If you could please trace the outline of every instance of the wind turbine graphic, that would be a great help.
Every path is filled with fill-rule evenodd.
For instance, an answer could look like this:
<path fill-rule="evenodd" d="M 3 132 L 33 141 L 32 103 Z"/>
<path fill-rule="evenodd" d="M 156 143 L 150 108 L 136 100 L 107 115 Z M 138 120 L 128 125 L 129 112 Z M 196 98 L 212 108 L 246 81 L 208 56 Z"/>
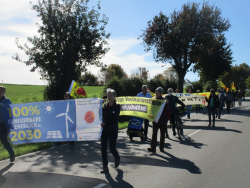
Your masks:
<path fill-rule="evenodd" d="M 68 113 L 69 109 L 69 101 L 67 104 L 67 108 L 65 113 L 62 113 L 56 116 L 56 117 L 65 116 L 66 126 L 66 132 L 67 138 L 69 138 L 68 127 L 68 121 L 66 120 L 69 120 L 72 124 L 73 122 L 70 118 L 67 113 Z"/>

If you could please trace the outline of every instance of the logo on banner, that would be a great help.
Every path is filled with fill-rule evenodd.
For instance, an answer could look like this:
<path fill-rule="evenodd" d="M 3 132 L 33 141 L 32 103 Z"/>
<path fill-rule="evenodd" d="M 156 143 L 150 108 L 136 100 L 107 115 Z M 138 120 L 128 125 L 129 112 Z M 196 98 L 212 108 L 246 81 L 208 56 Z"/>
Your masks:
<path fill-rule="evenodd" d="M 62 138 L 61 132 L 58 130 L 56 131 L 48 131 L 46 138 L 46 139 L 50 139 L 54 138 L 54 139 L 58 138 Z"/>
<path fill-rule="evenodd" d="M 45 108 L 43 109 L 46 110 L 45 113 L 49 112 L 48 113 L 50 116 L 50 113 L 53 113 L 53 109 L 55 108 L 52 108 L 52 104 L 50 105 L 51 104 L 45 105 L 44 103 Z"/>
<path fill-rule="evenodd" d="M 56 117 L 65 116 L 66 126 L 66 134 L 67 138 L 69 138 L 68 127 L 68 119 L 72 124 L 73 122 L 69 116 L 68 117 L 69 105 L 69 101 L 67 104 L 66 112 L 64 113 L 62 113 L 56 116 Z"/>
<path fill-rule="evenodd" d="M 95 120 L 95 115 L 93 111 L 88 111 L 85 115 L 84 119 L 85 119 L 86 122 L 90 124 L 91 123 Z"/>

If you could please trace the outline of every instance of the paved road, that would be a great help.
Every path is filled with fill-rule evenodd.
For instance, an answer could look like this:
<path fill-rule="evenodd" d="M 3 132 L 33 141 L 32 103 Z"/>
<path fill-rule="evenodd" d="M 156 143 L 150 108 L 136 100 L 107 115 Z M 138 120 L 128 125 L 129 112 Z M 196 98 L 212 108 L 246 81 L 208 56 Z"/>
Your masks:
<path fill-rule="evenodd" d="M 102 165 L 101 161 L 100 142 L 77 142 L 75 149 L 69 150 L 68 145 L 62 146 L 60 150 L 52 148 L 16 158 L 15 163 L 9 163 L 8 160 L 0 162 L 0 188 L 31 187 L 82 187 L 86 188 L 133 187 L 137 188 L 144 187 L 228 187 L 250 187 L 250 129 L 249 125 L 250 119 L 250 98 L 246 99 L 241 107 L 235 106 L 229 115 L 223 115 L 221 120 L 216 121 L 216 127 L 212 128 L 208 127 L 207 115 L 191 113 L 191 121 L 184 118 L 186 141 L 181 141 L 172 135 L 171 129 L 169 129 L 170 139 L 165 139 L 165 152 L 161 153 L 157 147 L 157 152 L 154 156 L 146 151 L 149 146 L 150 140 L 141 142 L 139 138 L 130 141 L 124 130 L 120 131 L 117 147 L 121 157 L 121 166 L 117 169 L 114 168 L 114 158 L 109 154 L 109 162 L 110 173 L 105 175 L 100 173 Z M 148 134 L 152 133 L 151 126 Z"/>

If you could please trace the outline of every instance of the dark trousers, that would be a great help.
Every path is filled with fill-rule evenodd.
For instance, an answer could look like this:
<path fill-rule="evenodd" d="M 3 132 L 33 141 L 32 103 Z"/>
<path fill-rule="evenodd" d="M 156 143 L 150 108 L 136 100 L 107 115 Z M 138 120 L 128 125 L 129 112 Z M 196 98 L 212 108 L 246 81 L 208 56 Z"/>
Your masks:
<path fill-rule="evenodd" d="M 112 131 L 108 131 L 104 129 L 103 130 L 101 138 L 101 148 L 103 164 L 103 167 L 107 167 L 108 163 L 107 154 L 107 145 L 108 139 L 110 142 L 110 151 L 113 155 L 115 159 L 119 159 L 120 157 L 116 149 L 116 143 L 118 135 L 118 130 Z"/>
<path fill-rule="evenodd" d="M 218 115 L 219 119 L 223 110 L 224 103 L 219 103 Z"/>
<path fill-rule="evenodd" d="M 166 126 L 159 126 L 153 125 L 153 131 L 152 135 L 151 146 L 152 150 L 156 151 L 154 150 L 156 150 L 157 138 L 158 129 L 160 129 L 160 143 L 159 148 L 162 149 L 164 148 L 165 138 L 165 136 Z"/>
<path fill-rule="evenodd" d="M 175 114 L 171 114 L 170 117 L 169 125 L 171 123 L 173 126 L 173 132 L 175 130 L 176 124 L 175 118 Z M 166 135 L 168 135 L 167 126 L 166 127 Z"/>
<path fill-rule="evenodd" d="M 208 107 L 208 111 L 209 123 L 211 126 L 211 113 L 213 117 L 213 125 L 215 125 L 215 110 L 217 110 L 213 107 Z"/>
<path fill-rule="evenodd" d="M 196 105 L 196 113 L 199 112 L 200 112 L 200 105 Z"/>
<path fill-rule="evenodd" d="M 145 119 L 144 120 L 144 136 L 147 137 L 148 132 L 149 120 Z"/>
<path fill-rule="evenodd" d="M 7 138 L 7 131 L 5 125 L 2 123 L 0 123 L 0 139 L 2 144 L 7 151 L 8 151 L 9 155 L 13 155 L 14 153 L 14 151 L 12 147 Z"/>
<path fill-rule="evenodd" d="M 231 101 L 229 100 L 226 101 L 227 107 L 227 113 L 229 114 L 230 113 Z"/>

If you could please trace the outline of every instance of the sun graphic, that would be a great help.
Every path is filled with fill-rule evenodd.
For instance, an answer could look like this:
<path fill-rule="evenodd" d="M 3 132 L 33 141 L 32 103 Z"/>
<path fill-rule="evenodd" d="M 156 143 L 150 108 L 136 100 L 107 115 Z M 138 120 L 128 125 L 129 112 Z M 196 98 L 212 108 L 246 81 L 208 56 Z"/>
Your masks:
<path fill-rule="evenodd" d="M 50 116 L 50 113 L 53 113 L 53 109 L 55 108 L 52 108 L 52 104 L 50 105 L 51 104 L 45 105 L 44 103 L 45 108 L 43 109 L 46 110 L 45 113 L 49 112 L 48 113 Z"/>
<path fill-rule="evenodd" d="M 95 115 L 93 111 L 88 111 L 85 115 L 84 119 L 85 119 L 86 122 L 90 124 L 91 123 L 95 120 Z"/>

